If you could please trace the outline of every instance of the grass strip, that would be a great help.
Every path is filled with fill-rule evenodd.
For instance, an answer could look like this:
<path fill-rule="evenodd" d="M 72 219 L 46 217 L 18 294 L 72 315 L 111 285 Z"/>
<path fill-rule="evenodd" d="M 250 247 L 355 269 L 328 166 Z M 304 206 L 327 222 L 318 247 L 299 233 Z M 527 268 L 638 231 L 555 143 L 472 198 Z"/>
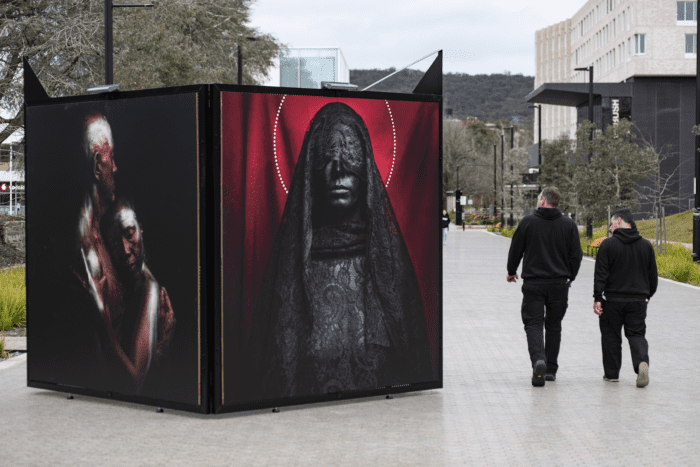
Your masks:
<path fill-rule="evenodd" d="M 0 330 L 6 330 L 26 323 L 26 297 L 25 274 L 25 267 L 0 270 Z"/>

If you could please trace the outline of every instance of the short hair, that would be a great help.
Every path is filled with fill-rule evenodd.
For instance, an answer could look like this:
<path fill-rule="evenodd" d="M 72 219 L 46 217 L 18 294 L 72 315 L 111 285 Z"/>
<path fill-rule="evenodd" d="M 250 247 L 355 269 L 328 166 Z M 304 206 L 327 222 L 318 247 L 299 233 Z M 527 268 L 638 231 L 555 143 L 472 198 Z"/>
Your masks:
<path fill-rule="evenodd" d="M 615 219 L 620 218 L 624 222 L 631 225 L 631 227 L 636 229 L 637 227 L 632 214 L 628 209 L 618 209 L 613 212 L 610 219 Z"/>
<path fill-rule="evenodd" d="M 93 140 L 103 138 L 107 141 L 109 145 L 113 147 L 113 139 L 110 125 L 105 117 L 101 114 L 91 114 L 85 119 L 83 141 L 83 146 L 85 157 L 85 161 L 90 172 L 92 172 L 95 159 L 95 155 L 90 145 Z"/>
<path fill-rule="evenodd" d="M 558 207 L 560 199 L 560 193 L 557 188 L 552 186 L 553 187 L 546 187 L 542 190 L 541 195 L 546 201 L 550 205 L 553 207 Z"/>
<path fill-rule="evenodd" d="M 139 221 L 134 206 L 134 204 L 130 199 L 120 196 L 111 203 L 107 210 L 103 215 L 101 221 L 101 232 L 106 244 L 108 250 L 111 255 L 112 249 L 112 245 L 108 244 L 109 240 L 110 229 L 118 222 L 117 217 L 120 212 L 124 209 L 129 210 L 133 213 L 134 219 L 137 225 L 137 230 L 142 230 L 142 225 Z M 146 252 L 143 237 L 139 231 L 139 235 L 145 262 Z"/>

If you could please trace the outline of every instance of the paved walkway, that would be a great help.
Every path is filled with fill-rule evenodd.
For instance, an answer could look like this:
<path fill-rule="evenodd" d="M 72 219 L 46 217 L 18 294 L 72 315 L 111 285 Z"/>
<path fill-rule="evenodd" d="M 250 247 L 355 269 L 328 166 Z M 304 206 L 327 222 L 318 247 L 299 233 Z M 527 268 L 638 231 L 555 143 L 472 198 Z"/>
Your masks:
<path fill-rule="evenodd" d="M 603 382 L 597 319 L 592 310 L 593 261 L 585 259 L 578 279 L 573 284 L 564 325 L 558 380 L 541 388 L 532 388 L 525 336 L 520 319 L 520 284 L 507 284 L 505 264 L 510 240 L 484 231 L 452 231 L 444 253 L 444 376 L 445 389 L 396 396 L 392 401 L 379 397 L 282 409 L 278 415 L 267 410 L 219 416 L 203 416 L 169 410 L 159 415 L 150 407 L 78 396 L 69 402 L 62 393 L 26 388 L 26 358 L 18 356 L 14 365 L 0 369 L 0 415 L 7 439 L 0 448 L 0 464 L 9 466 L 42 465 L 204 465 L 317 465 L 340 466 L 371 465 L 443 465 L 662 466 L 697 466 L 700 459 L 700 289 L 662 280 L 649 309 L 650 385 L 643 389 L 636 388 L 628 347 L 623 347 L 623 368 L 620 383 Z"/>

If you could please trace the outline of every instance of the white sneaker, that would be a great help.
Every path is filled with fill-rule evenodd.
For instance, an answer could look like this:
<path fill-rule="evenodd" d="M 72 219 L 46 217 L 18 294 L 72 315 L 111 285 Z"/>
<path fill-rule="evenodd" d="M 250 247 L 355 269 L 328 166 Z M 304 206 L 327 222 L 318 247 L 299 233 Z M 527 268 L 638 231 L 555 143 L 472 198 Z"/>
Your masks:
<path fill-rule="evenodd" d="M 645 362 L 640 362 L 638 369 L 638 375 L 636 383 L 637 387 L 646 387 L 649 383 L 649 365 Z"/>

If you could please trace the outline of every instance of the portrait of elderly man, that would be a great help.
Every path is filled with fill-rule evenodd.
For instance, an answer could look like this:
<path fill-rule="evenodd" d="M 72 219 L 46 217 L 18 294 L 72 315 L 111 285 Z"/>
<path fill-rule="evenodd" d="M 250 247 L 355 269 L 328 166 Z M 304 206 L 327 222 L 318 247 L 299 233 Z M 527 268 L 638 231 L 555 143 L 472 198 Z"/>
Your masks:
<path fill-rule="evenodd" d="M 114 158 L 114 143 L 110 126 L 105 117 L 101 115 L 92 115 L 86 119 L 84 139 L 84 161 L 85 175 L 88 181 L 86 196 L 81 210 L 78 228 L 78 248 L 80 256 L 76 272 L 93 299 L 94 304 L 107 323 L 117 322 L 121 318 L 120 295 L 118 281 L 100 231 L 100 220 L 115 197 L 115 174 L 117 167 Z"/>
<path fill-rule="evenodd" d="M 257 392 L 266 398 L 324 394 L 376 388 L 397 384 L 433 380 L 423 304 L 416 274 L 375 161 L 368 131 L 361 117 L 345 103 L 330 103 L 319 110 L 306 133 L 254 311 L 248 354 L 257 374 Z"/>
<path fill-rule="evenodd" d="M 131 329 L 135 324 L 128 322 L 132 318 L 125 313 L 125 298 L 129 298 L 131 290 L 122 287 L 129 282 L 125 275 L 118 273 L 119 265 L 107 246 L 108 242 L 101 227 L 108 210 L 114 209 L 116 187 L 115 178 L 117 167 L 114 156 L 115 148 L 111 127 L 106 118 L 100 114 L 92 114 L 85 121 L 83 166 L 87 189 L 80 213 L 77 231 L 77 246 L 73 269 L 88 298 L 83 304 L 85 332 L 95 335 L 82 336 L 86 342 L 94 340 L 98 355 L 90 356 L 97 359 L 99 368 L 89 368 L 107 378 L 106 385 L 133 392 L 140 387 L 151 360 L 150 352 L 134 350 L 139 341 L 133 342 Z M 168 314 L 164 308 L 161 313 Z"/>
<path fill-rule="evenodd" d="M 145 252 L 142 228 L 130 203 L 123 199 L 119 199 L 112 204 L 102 219 L 102 230 L 108 250 L 122 287 L 124 311 L 119 338 L 120 345 L 134 366 L 135 374 L 134 382 L 137 389 L 141 387 L 148 372 L 157 365 L 166 352 L 174 324 L 174 314 L 166 289 L 160 286 L 145 263 Z"/>
<path fill-rule="evenodd" d="M 115 147 L 110 124 L 102 114 L 93 114 L 86 118 L 84 130 L 83 149 L 83 178 L 87 182 L 85 197 L 81 208 L 77 231 L 77 243 L 76 256 L 73 269 L 89 299 L 84 304 L 89 308 L 83 317 L 85 329 L 90 329 L 89 336 L 82 336 L 86 342 L 94 339 L 98 354 L 91 356 L 99 361 L 100 368 L 90 368 L 90 371 L 97 371 L 106 375 L 110 380 L 137 379 L 137 372 L 134 365 L 118 343 L 118 336 L 124 311 L 121 292 L 121 286 L 100 230 L 101 219 L 115 198 L 115 174 L 117 170 L 114 154 Z"/>

